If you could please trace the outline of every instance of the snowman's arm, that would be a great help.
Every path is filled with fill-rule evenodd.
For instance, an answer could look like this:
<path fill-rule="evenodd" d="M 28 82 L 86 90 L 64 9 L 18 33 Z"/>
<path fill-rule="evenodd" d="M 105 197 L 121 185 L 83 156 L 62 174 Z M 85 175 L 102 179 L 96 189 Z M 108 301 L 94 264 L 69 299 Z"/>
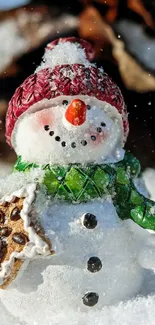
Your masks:
<path fill-rule="evenodd" d="M 130 181 L 126 184 L 122 184 L 116 183 L 116 193 L 114 197 L 114 204 L 116 208 L 118 214 L 121 219 L 131 219 L 137 224 L 143 228 L 155 231 L 155 202 L 147 198 L 141 194 L 139 192 L 135 186 L 132 180 L 130 178 Z"/>

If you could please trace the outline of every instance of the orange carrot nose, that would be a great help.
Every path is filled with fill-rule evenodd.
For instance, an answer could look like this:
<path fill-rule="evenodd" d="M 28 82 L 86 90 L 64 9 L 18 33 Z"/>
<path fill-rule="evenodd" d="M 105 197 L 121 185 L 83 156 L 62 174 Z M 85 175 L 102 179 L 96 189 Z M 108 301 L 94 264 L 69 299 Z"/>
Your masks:
<path fill-rule="evenodd" d="M 75 126 L 77 126 L 81 125 L 85 122 L 86 118 L 86 105 L 82 100 L 78 99 L 74 99 L 68 107 L 66 111 L 65 116 L 68 122 Z"/>

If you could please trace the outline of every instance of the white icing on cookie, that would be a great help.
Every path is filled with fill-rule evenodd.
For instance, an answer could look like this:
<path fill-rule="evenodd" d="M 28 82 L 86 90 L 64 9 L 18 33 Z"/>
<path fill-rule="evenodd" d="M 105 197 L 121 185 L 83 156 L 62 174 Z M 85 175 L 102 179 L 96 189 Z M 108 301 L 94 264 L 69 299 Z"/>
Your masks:
<path fill-rule="evenodd" d="M 36 186 L 37 185 L 33 183 L 25 186 L 8 196 L 4 196 L 0 201 L 0 205 L 6 202 L 13 202 L 16 197 L 21 198 L 25 197 L 24 201 L 23 202 L 23 207 L 20 213 L 21 218 L 24 222 L 24 228 L 25 230 L 28 234 L 29 241 L 21 252 L 17 252 L 15 251 L 11 253 L 10 258 L 10 259 L 1 263 L 0 276 L 0 285 L 4 284 L 4 280 L 8 278 L 8 277 L 11 273 L 12 265 L 14 264 L 15 258 L 22 259 L 27 259 L 25 258 L 31 259 L 36 257 L 40 255 L 46 256 L 51 254 L 51 251 L 49 245 L 38 235 L 36 233 L 32 227 L 30 225 L 31 219 L 30 221 L 29 213 L 33 202 L 35 197 Z"/>

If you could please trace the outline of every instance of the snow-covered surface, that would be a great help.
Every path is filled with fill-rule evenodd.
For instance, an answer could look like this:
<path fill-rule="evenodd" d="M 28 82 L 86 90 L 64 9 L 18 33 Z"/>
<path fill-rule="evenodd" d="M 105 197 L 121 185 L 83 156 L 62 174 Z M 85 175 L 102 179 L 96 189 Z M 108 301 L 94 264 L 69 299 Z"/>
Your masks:
<path fill-rule="evenodd" d="M 4 177 L 11 173 L 13 166 L 13 165 L 6 162 L 2 162 L 1 160 L 0 165 L 0 178 Z"/>
<path fill-rule="evenodd" d="M 0 179 L 0 200 L 3 196 L 8 195 L 10 195 L 15 191 L 20 189 L 25 186 L 25 185 L 36 181 L 36 179 L 40 179 L 41 180 L 45 172 L 39 169 L 34 169 L 28 173 L 20 172 L 16 172 L 12 173 L 5 177 L 1 178 Z"/>
<path fill-rule="evenodd" d="M 11 315 L 4 307 L 0 301 L 0 309 L 1 325 L 26 325 L 22 322 L 21 322 L 16 318 L 15 318 L 12 316 Z M 32 324 L 35 325 L 37 324 Z"/>
<path fill-rule="evenodd" d="M 4 71 L 5 67 L 7 67 L 11 62 L 13 58 L 17 55 L 24 53 L 26 49 L 27 49 L 29 44 L 27 40 L 19 34 L 19 30 L 17 26 L 16 21 L 12 19 L 10 19 L 0 23 L 0 45 L 1 43 L 0 50 L 0 72 Z"/>
<path fill-rule="evenodd" d="M 77 27 L 78 22 L 76 17 L 72 15 L 68 14 L 62 14 L 59 18 L 50 20 L 40 23 L 39 28 L 37 32 L 37 40 L 32 40 L 30 36 L 27 35 L 27 39 L 24 33 L 22 33 L 22 24 L 28 23 L 30 20 L 30 23 L 35 23 L 35 19 L 40 19 L 40 14 L 38 13 L 32 15 L 22 12 L 18 16 L 18 25 L 16 20 L 11 18 L 1 22 L 0 25 L 0 73 L 2 73 L 12 62 L 14 58 L 18 58 L 32 47 L 36 46 L 43 42 L 50 37 L 55 36 L 55 34 L 59 34 Z M 17 6 L 17 2 L 24 2 L 24 0 L 9 0 L 10 4 L 6 1 L 0 2 L 0 6 L 2 5 L 4 9 L 7 8 L 7 5 L 11 5 Z M 25 1 L 27 4 L 30 0 Z M 23 30 L 25 30 L 25 26 L 23 26 Z"/>
<path fill-rule="evenodd" d="M 1 313 L 1 325 L 48 325 L 110 325 L 155 325 L 155 296 L 151 296 L 147 297 L 140 297 L 134 300 L 131 300 L 126 303 L 121 303 L 118 305 L 110 307 L 106 307 L 99 311 L 91 309 L 88 313 L 80 313 L 77 311 L 74 312 L 69 309 L 66 313 L 57 309 L 51 316 L 49 320 L 44 314 L 44 319 L 32 321 L 31 320 L 26 323 L 20 322 L 16 319 L 8 315 L 7 311 L 0 307 Z M 42 298 L 43 302 L 46 301 L 46 296 Z M 33 316 L 33 310 L 29 309 L 29 316 L 31 311 Z M 38 296 L 36 300 L 36 306 L 37 302 Z"/>
<path fill-rule="evenodd" d="M 122 119 L 116 108 L 109 104 L 92 97 L 80 95 L 81 96 L 60 96 L 51 100 L 41 101 L 37 104 L 32 105 L 26 113 L 23 113 L 16 123 L 12 136 L 12 143 L 17 154 L 22 156 L 23 160 L 38 163 L 65 164 L 72 163 L 105 162 L 105 160 L 110 161 L 117 161 L 122 159 L 123 152 L 122 151 L 123 129 Z M 73 125 L 66 120 L 65 115 L 68 106 L 75 98 L 84 101 L 85 104 L 90 106 L 90 109 L 86 113 L 86 120 L 82 125 L 78 126 Z M 68 102 L 67 104 L 63 104 L 64 100 Z M 48 125 L 48 129 L 44 128 Z M 86 141 L 86 145 L 82 144 Z M 65 142 L 65 146 L 61 145 Z M 103 122 L 105 125 L 101 126 Z M 57 142 L 57 137 L 59 137 Z"/>
<path fill-rule="evenodd" d="M 67 64 L 82 64 L 86 66 L 87 67 L 91 65 L 90 61 L 87 60 L 85 50 L 81 48 L 79 44 L 69 43 L 71 42 L 68 42 L 64 43 L 60 43 L 57 45 L 51 50 L 46 50 L 45 54 L 44 54 L 42 63 L 41 64 L 36 70 L 36 72 L 42 69 L 47 68 L 52 68 L 52 70 L 55 66 Z"/>

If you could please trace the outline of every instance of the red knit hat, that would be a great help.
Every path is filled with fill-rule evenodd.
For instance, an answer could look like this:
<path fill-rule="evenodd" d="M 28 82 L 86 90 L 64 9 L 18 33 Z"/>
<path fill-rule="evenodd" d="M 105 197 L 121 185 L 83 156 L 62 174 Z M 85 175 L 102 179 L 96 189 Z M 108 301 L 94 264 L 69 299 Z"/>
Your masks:
<path fill-rule="evenodd" d="M 122 117 L 123 128 L 124 128 L 123 140 L 125 143 L 128 133 L 128 116 L 124 102 L 123 97 L 119 88 L 103 70 L 102 68 L 98 68 L 87 60 L 93 59 L 93 50 L 91 44 L 84 40 L 71 37 L 73 38 L 60 38 L 48 44 L 45 52 L 50 56 L 57 45 L 69 43 L 73 44 L 81 50 L 85 52 L 85 57 L 88 63 L 86 64 L 81 63 L 59 64 L 59 63 L 53 67 L 48 66 L 43 63 L 37 72 L 27 78 L 20 87 L 17 88 L 9 104 L 6 120 L 6 137 L 8 144 L 12 145 L 11 142 L 11 136 L 18 118 L 30 108 L 34 104 L 44 99 L 48 99 L 49 100 L 58 96 L 65 95 L 75 96 L 76 95 L 86 95 L 95 97 L 100 100 L 108 103 L 112 105 Z"/>

